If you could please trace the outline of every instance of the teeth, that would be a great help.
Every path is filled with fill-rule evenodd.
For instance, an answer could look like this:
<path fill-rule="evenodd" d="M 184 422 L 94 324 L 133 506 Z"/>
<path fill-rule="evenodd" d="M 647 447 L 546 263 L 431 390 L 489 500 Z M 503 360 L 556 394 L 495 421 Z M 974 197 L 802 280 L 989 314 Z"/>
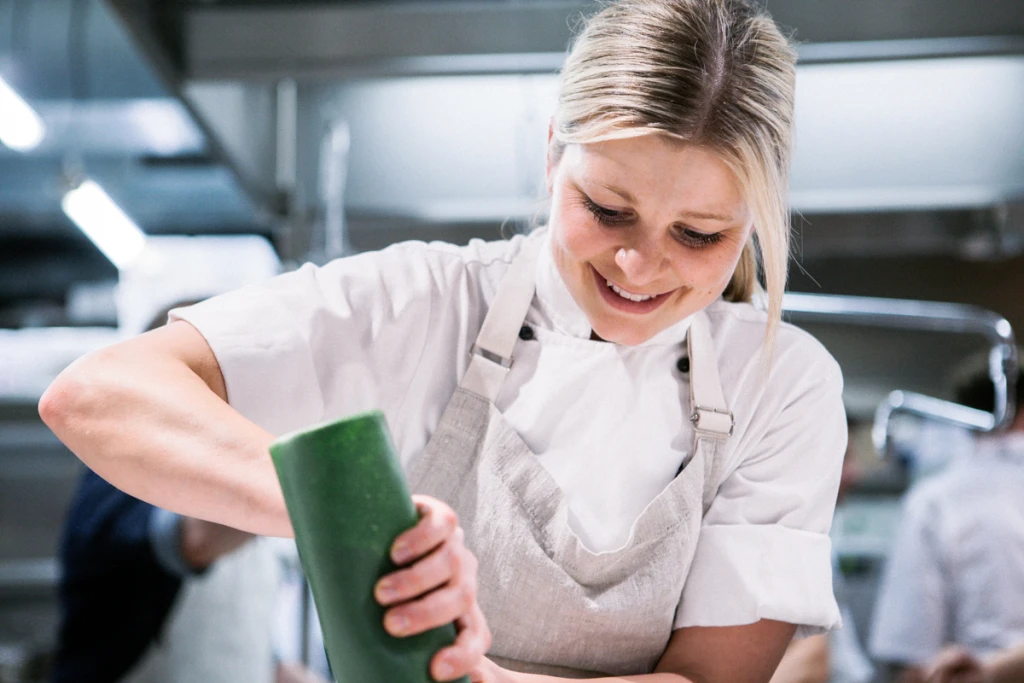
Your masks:
<path fill-rule="evenodd" d="M 643 295 L 630 293 L 618 287 L 609 280 L 606 280 L 607 286 L 622 297 L 635 302 L 641 302 L 650 299 L 655 298 L 655 295 Z"/>

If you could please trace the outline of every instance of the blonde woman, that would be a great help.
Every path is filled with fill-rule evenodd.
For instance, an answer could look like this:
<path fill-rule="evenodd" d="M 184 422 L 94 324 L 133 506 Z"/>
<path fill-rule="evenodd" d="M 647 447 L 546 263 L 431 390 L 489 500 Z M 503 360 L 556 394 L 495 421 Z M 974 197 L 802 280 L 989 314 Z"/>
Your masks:
<path fill-rule="evenodd" d="M 787 179 L 793 110 L 794 53 L 771 20 L 740 0 L 629 0 L 609 5 L 589 21 L 568 55 L 549 136 L 547 182 L 552 204 L 546 227 L 506 241 L 465 246 L 411 243 L 299 270 L 180 311 L 168 327 L 87 357 L 62 375 L 40 401 L 42 417 L 75 453 L 111 482 L 161 506 L 262 534 L 290 535 L 289 521 L 266 448 L 276 434 L 374 406 L 384 411 L 422 514 L 422 523 L 396 541 L 392 557 L 407 568 L 382 580 L 376 590 L 389 632 L 406 636 L 455 619 L 459 640 L 431 661 L 438 681 L 469 673 L 476 683 L 536 683 L 580 678 L 659 683 L 766 683 L 794 634 L 836 627 L 839 614 L 831 591 L 829 530 L 846 441 L 841 372 L 829 354 L 807 334 L 779 322 L 788 247 Z M 766 311 L 754 305 L 758 253 L 766 287 Z"/>

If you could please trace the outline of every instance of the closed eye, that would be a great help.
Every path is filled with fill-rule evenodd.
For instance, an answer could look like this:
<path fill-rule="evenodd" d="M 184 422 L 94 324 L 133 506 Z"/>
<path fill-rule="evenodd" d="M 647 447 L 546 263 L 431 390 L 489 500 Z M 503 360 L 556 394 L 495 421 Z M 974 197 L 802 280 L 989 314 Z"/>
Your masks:
<path fill-rule="evenodd" d="M 722 240 L 723 236 L 722 232 L 708 233 L 704 233 L 684 226 L 680 226 L 673 231 L 676 240 L 688 247 L 697 249 L 704 248 L 717 244 Z"/>
<path fill-rule="evenodd" d="M 720 242 L 723 238 L 722 232 L 704 233 L 687 226 L 676 224 L 672 229 L 673 237 L 683 245 L 695 249 L 699 249 L 712 246 Z M 634 218 L 632 213 L 612 209 L 599 205 L 586 195 L 581 193 L 584 206 L 593 216 L 596 221 L 603 225 L 620 225 L 632 222 Z"/>
<path fill-rule="evenodd" d="M 606 225 L 610 225 L 626 223 L 632 221 L 632 215 L 628 213 L 607 208 L 597 204 L 586 195 L 582 195 L 583 202 L 585 207 L 599 223 Z"/>

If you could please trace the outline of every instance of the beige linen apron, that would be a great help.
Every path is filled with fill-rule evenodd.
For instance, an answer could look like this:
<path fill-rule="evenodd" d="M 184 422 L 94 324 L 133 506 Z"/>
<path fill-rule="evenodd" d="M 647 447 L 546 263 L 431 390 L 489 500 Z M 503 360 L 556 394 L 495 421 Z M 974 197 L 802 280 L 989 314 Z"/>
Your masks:
<path fill-rule="evenodd" d="M 688 337 L 691 385 L 691 416 L 696 428 L 694 453 L 678 476 L 648 505 L 634 524 L 626 544 L 617 550 L 596 553 L 587 549 L 569 526 L 567 499 L 552 477 L 493 404 L 511 365 L 514 347 L 534 293 L 535 263 L 539 240 L 528 240 L 506 273 L 477 339 L 466 374 L 450 400 L 422 456 L 409 466 L 410 489 L 442 499 L 455 509 L 466 532 L 466 544 L 479 558 L 479 601 L 494 636 L 489 658 L 512 670 L 576 678 L 651 673 L 666 647 L 698 537 L 702 518 L 717 490 L 721 453 L 732 428 L 732 417 L 724 403 L 706 316 L 702 311 L 694 315 Z"/>
<path fill-rule="evenodd" d="M 271 635 L 272 613 L 279 581 L 277 557 L 263 539 L 257 538 L 218 560 L 202 576 L 186 579 L 158 642 L 154 644 L 120 683 L 272 683 L 274 675 Z"/>

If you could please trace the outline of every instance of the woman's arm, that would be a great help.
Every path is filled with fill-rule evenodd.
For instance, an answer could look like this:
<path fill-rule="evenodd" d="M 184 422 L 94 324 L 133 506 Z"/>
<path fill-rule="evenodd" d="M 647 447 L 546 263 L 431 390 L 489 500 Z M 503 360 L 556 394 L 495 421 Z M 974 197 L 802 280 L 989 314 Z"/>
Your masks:
<path fill-rule="evenodd" d="M 177 322 L 84 356 L 63 371 L 42 396 L 38 409 L 44 422 L 74 453 L 103 478 L 136 497 L 163 508 L 260 534 L 290 536 L 292 532 L 268 448 L 274 436 L 246 419 L 228 405 L 224 381 L 216 358 L 202 335 L 188 323 Z"/>
<path fill-rule="evenodd" d="M 720 627 L 685 627 L 675 631 L 655 672 L 670 672 L 685 676 L 697 683 L 768 683 L 796 632 L 796 625 L 784 622 L 764 619 L 748 625 Z"/>
<path fill-rule="evenodd" d="M 768 683 L 793 637 L 796 627 L 790 623 L 768 620 L 762 620 L 753 624 L 729 627 L 686 627 L 675 631 L 653 674 L 588 679 L 580 683 Z M 487 661 L 485 666 L 471 676 L 472 683 L 558 683 L 566 678 L 508 672 Z"/>

